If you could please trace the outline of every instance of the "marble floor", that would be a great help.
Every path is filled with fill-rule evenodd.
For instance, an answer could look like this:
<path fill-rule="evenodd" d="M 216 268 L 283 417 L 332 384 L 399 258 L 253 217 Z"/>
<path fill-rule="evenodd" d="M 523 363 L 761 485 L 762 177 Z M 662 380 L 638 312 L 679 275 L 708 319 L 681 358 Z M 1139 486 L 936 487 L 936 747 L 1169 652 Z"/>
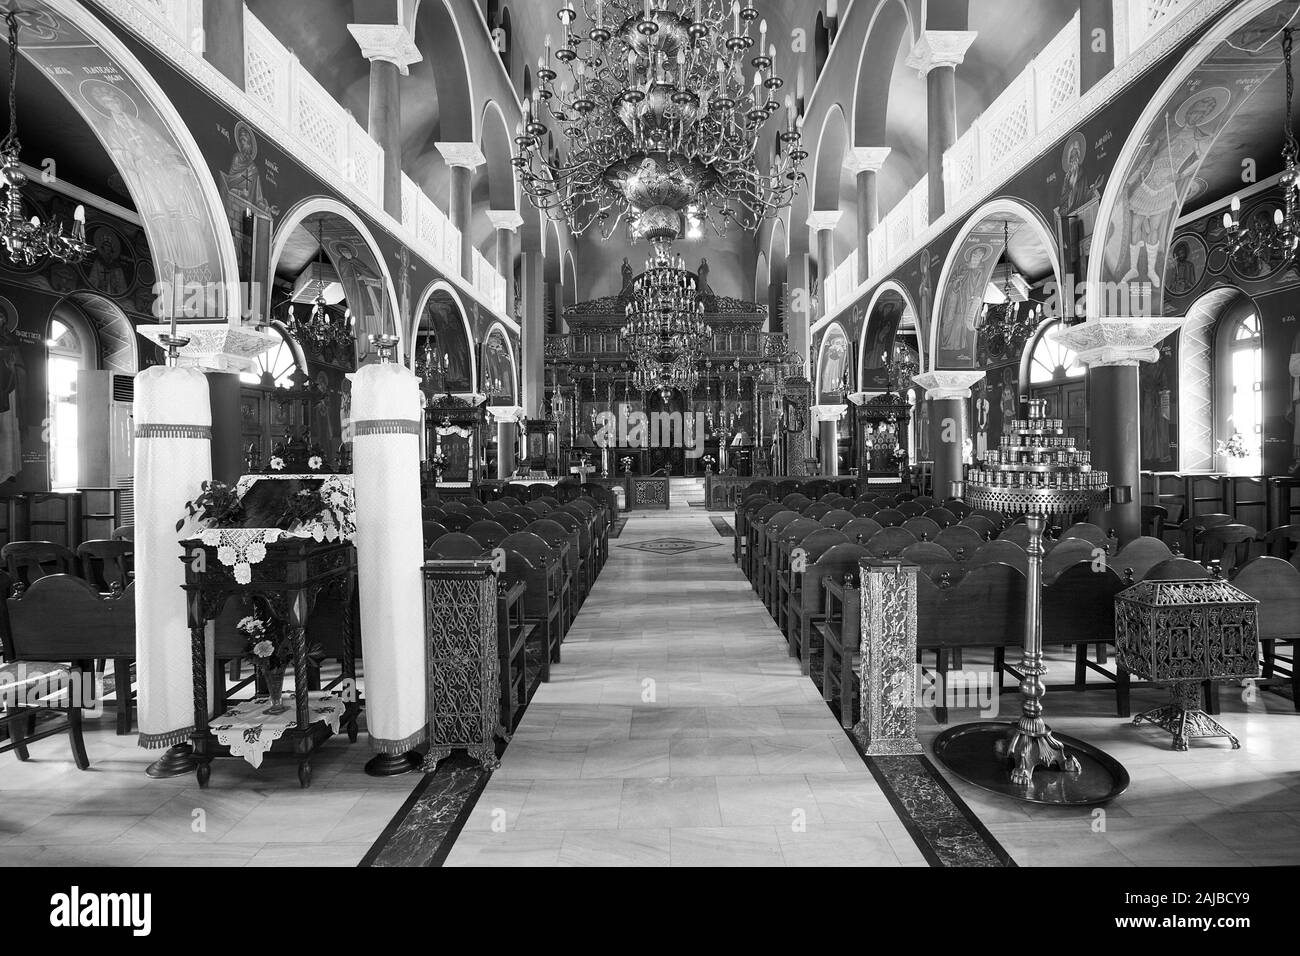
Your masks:
<path fill-rule="evenodd" d="M 446 856 L 445 865 L 926 865 L 926 855 L 812 683 L 787 655 L 783 639 L 731 558 L 731 543 L 688 498 L 700 496 L 698 485 L 678 483 L 672 510 L 633 514 L 569 635 L 550 683 L 540 686 L 513 739 Z M 363 773 L 367 749 L 339 735 L 319 753 L 311 789 L 300 791 L 292 764 L 220 762 L 208 790 L 199 791 L 192 776 L 154 781 L 142 772 L 153 756 L 113 733 L 112 708 L 102 720 L 88 722 L 89 772 L 75 770 L 63 735 L 35 743 L 29 763 L 0 754 L 0 865 L 357 865 L 401 813 L 419 777 L 371 778 Z M 1159 731 L 1113 717 L 1114 696 L 1101 689 L 1079 694 L 1053 685 L 1046 701 L 1055 728 L 1104 748 L 1127 766 L 1133 781 L 1129 791 L 1103 810 L 1039 808 L 984 793 L 949 776 L 948 783 L 992 838 L 1019 865 L 1259 865 L 1300 863 L 1300 720 L 1288 698 L 1223 689 L 1221 721 L 1242 739 L 1239 752 L 1219 743 L 1195 743 L 1190 753 L 1174 753 Z M 1134 691 L 1134 712 L 1161 703 L 1162 691 Z M 923 710 L 918 723 L 926 747 L 942 728 Z M 1048 678 L 1068 682 L 1073 669 L 1062 659 Z M 1001 697 L 1002 720 L 1012 715 L 1017 697 Z M 953 724 L 976 715 L 954 710 Z"/>

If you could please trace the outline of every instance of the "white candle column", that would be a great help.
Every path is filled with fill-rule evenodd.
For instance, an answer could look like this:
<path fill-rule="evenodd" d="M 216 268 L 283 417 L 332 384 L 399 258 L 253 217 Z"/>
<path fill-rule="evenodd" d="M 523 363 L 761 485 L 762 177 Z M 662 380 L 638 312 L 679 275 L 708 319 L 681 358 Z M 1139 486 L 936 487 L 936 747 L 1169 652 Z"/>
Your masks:
<path fill-rule="evenodd" d="M 423 555 L 419 470 L 421 399 L 416 376 L 401 364 L 381 361 L 352 373 L 353 463 L 356 504 L 358 581 L 365 682 L 366 721 L 372 747 L 380 754 L 366 765 L 367 773 L 386 776 L 418 769 L 421 759 L 411 751 L 427 737 L 422 567 Z"/>
<path fill-rule="evenodd" d="M 135 540 L 135 598 L 139 727 L 139 746 L 150 749 L 187 747 L 194 725 L 195 705 L 192 652 L 185 591 L 185 568 L 175 523 L 185 515 L 185 501 L 195 498 L 211 475 L 211 411 L 207 378 L 199 369 L 155 366 L 142 371 L 135 379 L 134 416 L 135 420 L 134 487 L 138 521 Z M 149 771 L 153 776 L 170 776 L 193 769 L 185 760 L 164 768 L 162 760 Z"/>

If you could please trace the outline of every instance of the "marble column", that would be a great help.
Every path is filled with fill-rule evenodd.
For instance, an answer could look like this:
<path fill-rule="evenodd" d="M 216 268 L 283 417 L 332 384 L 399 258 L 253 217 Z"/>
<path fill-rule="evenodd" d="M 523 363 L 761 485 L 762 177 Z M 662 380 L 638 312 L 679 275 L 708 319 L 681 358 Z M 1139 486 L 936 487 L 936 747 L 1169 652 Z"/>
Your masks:
<path fill-rule="evenodd" d="M 495 421 L 497 432 L 497 479 L 506 480 L 514 473 L 517 463 L 517 444 L 519 423 L 524 411 L 521 407 L 503 406 L 489 406 L 488 410 Z"/>
<path fill-rule="evenodd" d="M 811 213 L 807 222 L 810 229 L 814 232 L 817 257 L 820 292 L 820 316 L 826 316 L 829 310 L 829 291 L 832 287 L 832 274 L 835 268 L 834 232 L 843 214 L 838 210 L 818 210 Z"/>
<path fill-rule="evenodd" d="M 814 415 L 818 422 L 820 467 L 824 476 L 839 476 L 838 442 L 839 424 L 847 412 L 849 406 L 840 404 L 814 406 Z"/>
<path fill-rule="evenodd" d="M 545 352 L 546 322 L 543 305 L 544 259 L 540 250 L 525 250 L 522 255 L 521 273 L 523 313 L 520 320 L 523 357 L 521 371 L 521 404 L 528 419 L 545 418 L 544 401 Z"/>
<path fill-rule="evenodd" d="M 951 496 L 953 482 L 964 482 L 964 446 L 967 435 L 967 422 L 964 405 L 971 399 L 971 387 L 985 376 L 984 370 L 937 370 L 915 376 L 913 381 L 926 390 L 925 399 L 929 404 L 929 423 L 930 445 L 933 458 L 933 496 L 941 501 Z"/>
<path fill-rule="evenodd" d="M 789 292 L 785 312 L 785 331 L 787 335 L 787 349 L 798 357 L 806 371 L 809 363 L 809 331 L 814 319 L 812 304 L 812 296 L 815 291 L 811 277 L 811 257 L 806 253 L 794 255 L 789 261 L 787 279 Z"/>
<path fill-rule="evenodd" d="M 472 283 L 473 277 L 473 246 L 471 230 L 472 200 L 472 179 L 474 171 L 487 161 L 477 144 L 460 142 L 437 142 L 436 147 L 450 168 L 451 183 L 448 219 L 461 234 L 461 276 Z"/>
<path fill-rule="evenodd" d="M 203 57 L 242 90 L 245 84 L 244 0 L 206 0 L 203 4 L 201 50 Z"/>
<path fill-rule="evenodd" d="M 383 203 L 386 213 L 401 222 L 401 174 L 402 146 L 399 77 L 408 75 L 410 65 L 422 60 L 422 55 L 416 47 L 408 28 L 401 24 L 349 24 L 348 29 L 356 40 L 362 53 L 370 62 L 368 134 L 383 150 Z"/>
<path fill-rule="evenodd" d="M 506 284 L 506 314 L 510 316 L 515 296 L 513 265 L 515 254 L 517 231 L 523 224 L 523 217 L 515 210 L 497 210 L 493 209 L 488 211 L 487 215 L 495 231 L 495 265 Z"/>
<path fill-rule="evenodd" d="M 944 154 L 956 141 L 956 114 L 955 67 L 960 64 L 977 34 L 972 31 L 924 30 L 904 62 L 927 78 L 928 113 L 927 118 L 927 166 L 930 222 L 934 222 L 944 213 L 946 201 L 944 183 Z M 924 224 L 915 224 L 913 232 L 919 232 Z"/>
<path fill-rule="evenodd" d="M 1112 487 L 1128 489 L 1127 500 L 1096 511 L 1090 519 L 1107 531 L 1114 529 L 1121 546 L 1141 535 L 1140 464 L 1140 419 L 1139 364 L 1159 360 L 1156 344 L 1185 325 L 1185 317 L 1140 318 L 1093 318 L 1081 324 L 1056 329 L 1054 339 L 1077 353 L 1081 363 L 1088 367 L 1088 442 L 1093 469 L 1107 471 Z"/>
<path fill-rule="evenodd" d="M 857 283 L 866 282 L 870 274 L 869 237 L 879 224 L 878 175 L 891 151 L 890 147 L 854 147 L 846 158 L 846 166 L 854 173 L 857 192 L 857 224 L 858 228 L 857 271 Z"/>
<path fill-rule="evenodd" d="M 1080 18 L 1080 47 L 1079 52 L 1080 74 L 1080 95 L 1084 94 L 1112 70 L 1115 64 L 1114 0 L 1080 0 L 1079 6 Z"/>

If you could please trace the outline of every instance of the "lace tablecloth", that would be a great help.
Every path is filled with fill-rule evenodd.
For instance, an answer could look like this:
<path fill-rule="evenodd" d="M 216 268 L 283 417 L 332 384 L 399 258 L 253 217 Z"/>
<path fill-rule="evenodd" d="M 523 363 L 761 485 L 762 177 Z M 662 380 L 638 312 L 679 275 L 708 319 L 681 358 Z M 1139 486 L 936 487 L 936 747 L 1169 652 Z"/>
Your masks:
<path fill-rule="evenodd" d="M 243 757 L 255 768 L 260 767 L 263 757 L 275 741 L 281 738 L 285 732 L 298 726 L 295 694 L 285 692 L 282 702 L 289 706 L 283 713 L 267 715 L 268 699 L 265 695 L 231 707 L 211 724 L 210 729 L 216 736 L 220 744 L 229 747 L 231 755 Z M 333 733 L 338 733 L 346 705 L 341 698 L 327 691 L 308 691 L 310 716 L 313 721 L 323 721 Z"/>

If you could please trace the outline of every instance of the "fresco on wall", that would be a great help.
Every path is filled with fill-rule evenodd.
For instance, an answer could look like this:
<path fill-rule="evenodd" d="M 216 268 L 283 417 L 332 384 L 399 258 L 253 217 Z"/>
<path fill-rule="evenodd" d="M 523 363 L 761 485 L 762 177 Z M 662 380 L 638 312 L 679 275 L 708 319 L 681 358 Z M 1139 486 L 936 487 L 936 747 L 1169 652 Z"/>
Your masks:
<path fill-rule="evenodd" d="M 818 352 L 820 356 L 820 365 L 818 372 L 819 404 L 834 404 L 843 400 L 843 393 L 833 394 L 830 389 L 843 388 L 851 392 L 853 387 L 849 343 L 843 329 L 838 325 L 831 325 Z"/>
<path fill-rule="evenodd" d="M 939 303 L 938 328 L 935 367 L 972 367 L 976 361 L 977 327 L 984 305 L 984 296 L 1001 248 L 1002 238 L 1002 223 L 983 223 L 966 236 L 958 250 Z"/>
<path fill-rule="evenodd" d="M 428 301 L 420 327 L 422 332 L 430 330 L 434 333 L 434 348 L 437 355 L 445 357 L 448 367 L 444 383 L 440 388 L 453 393 L 463 393 L 471 391 L 470 349 L 460 311 L 449 295 L 443 292 L 435 292 Z M 418 347 L 423 350 L 425 337 L 421 336 Z M 417 352 L 417 361 L 422 360 Z"/>

